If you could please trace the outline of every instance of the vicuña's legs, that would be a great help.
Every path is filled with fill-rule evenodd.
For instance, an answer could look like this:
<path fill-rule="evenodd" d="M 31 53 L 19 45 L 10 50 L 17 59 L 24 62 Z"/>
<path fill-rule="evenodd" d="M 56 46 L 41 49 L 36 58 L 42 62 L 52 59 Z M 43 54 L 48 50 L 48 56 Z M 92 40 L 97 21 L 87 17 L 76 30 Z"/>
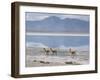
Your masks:
<path fill-rule="evenodd" d="M 45 52 L 45 53 L 48 57 L 50 51 L 48 50 L 49 49 L 43 48 Z"/>
<path fill-rule="evenodd" d="M 51 51 L 53 55 L 57 55 L 57 51 L 54 49 L 50 48 Z"/>
<path fill-rule="evenodd" d="M 76 50 L 72 50 L 70 47 L 69 51 L 71 55 L 72 59 L 73 58 L 76 56 Z"/>

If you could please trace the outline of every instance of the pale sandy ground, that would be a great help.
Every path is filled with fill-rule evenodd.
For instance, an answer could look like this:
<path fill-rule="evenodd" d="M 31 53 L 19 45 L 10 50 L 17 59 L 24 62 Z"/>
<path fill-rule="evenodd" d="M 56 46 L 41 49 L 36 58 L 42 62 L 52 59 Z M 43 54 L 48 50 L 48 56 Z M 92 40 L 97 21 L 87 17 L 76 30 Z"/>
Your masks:
<path fill-rule="evenodd" d="M 65 51 L 61 49 L 62 50 L 57 50 L 58 52 L 57 51 L 58 55 L 57 56 L 53 55 L 50 55 L 46 56 L 45 53 L 42 48 L 26 48 L 26 62 L 25 60 L 26 67 L 33 67 L 48 66 L 52 66 L 67 65 L 80 65 L 89 64 L 89 53 L 84 52 L 86 53 L 81 53 L 81 57 L 79 53 L 77 56 L 73 58 L 66 52 L 68 51 Z M 64 54 L 63 56 L 61 55 Z"/>
<path fill-rule="evenodd" d="M 31 62 L 33 61 L 27 61 L 26 67 L 33 67 L 46 66 L 54 66 L 65 65 L 64 63 L 63 63 L 54 62 L 56 63 L 52 62 L 47 63 L 49 62 L 42 63 L 39 61 L 33 62 L 35 61 Z"/>
<path fill-rule="evenodd" d="M 77 60 L 75 58 L 75 60 L 69 57 L 63 58 L 58 57 L 54 56 L 53 57 L 51 56 L 46 57 L 48 56 L 31 56 L 27 55 L 26 58 L 26 67 L 33 67 L 46 66 L 55 66 L 68 65 L 77 65 L 88 64 L 88 62 L 87 61 Z"/>

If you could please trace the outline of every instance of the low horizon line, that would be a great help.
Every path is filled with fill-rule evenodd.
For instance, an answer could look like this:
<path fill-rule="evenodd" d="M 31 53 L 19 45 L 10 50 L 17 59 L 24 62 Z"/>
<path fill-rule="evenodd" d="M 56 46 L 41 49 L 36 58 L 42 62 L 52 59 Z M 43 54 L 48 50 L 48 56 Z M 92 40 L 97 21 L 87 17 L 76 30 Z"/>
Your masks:
<path fill-rule="evenodd" d="M 36 35 L 47 36 L 89 36 L 89 34 L 87 33 L 38 33 L 34 32 L 36 33 L 32 32 L 28 32 L 24 35 L 29 35 L 30 36 L 34 35 L 38 36 Z"/>

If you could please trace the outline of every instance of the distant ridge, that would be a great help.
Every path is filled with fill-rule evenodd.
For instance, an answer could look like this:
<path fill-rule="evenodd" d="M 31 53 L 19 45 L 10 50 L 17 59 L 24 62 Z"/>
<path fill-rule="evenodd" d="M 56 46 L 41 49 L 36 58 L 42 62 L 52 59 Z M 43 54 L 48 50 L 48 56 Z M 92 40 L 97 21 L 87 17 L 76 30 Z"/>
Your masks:
<path fill-rule="evenodd" d="M 73 18 L 69 18 L 61 19 L 59 17 L 53 16 L 51 16 L 49 17 L 39 21 L 26 21 L 26 31 L 29 32 L 66 32 L 70 33 L 68 32 L 73 33 L 89 33 L 89 22 L 84 20 L 77 19 Z"/>
<path fill-rule="evenodd" d="M 87 45 L 80 46 L 72 47 L 74 46 L 67 47 L 63 45 L 61 45 L 57 47 L 54 48 L 66 50 L 70 48 L 80 51 L 89 51 L 89 46 Z M 47 46 L 42 43 L 36 43 L 30 42 L 26 44 L 26 47 L 30 47 L 41 48 L 50 48 L 50 46 Z"/>

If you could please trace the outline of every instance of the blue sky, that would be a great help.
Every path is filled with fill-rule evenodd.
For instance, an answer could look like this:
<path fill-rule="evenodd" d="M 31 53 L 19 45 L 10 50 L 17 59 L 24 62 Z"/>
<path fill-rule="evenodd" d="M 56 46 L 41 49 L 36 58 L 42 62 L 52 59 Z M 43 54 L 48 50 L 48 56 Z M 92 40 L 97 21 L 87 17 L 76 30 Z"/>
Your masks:
<path fill-rule="evenodd" d="M 67 47 L 73 46 L 74 47 L 82 46 L 89 45 L 89 36 L 28 36 L 30 35 L 26 36 L 26 44 L 29 43 L 41 43 L 47 46 L 52 47 L 58 47 L 62 45 L 66 46 Z"/>

